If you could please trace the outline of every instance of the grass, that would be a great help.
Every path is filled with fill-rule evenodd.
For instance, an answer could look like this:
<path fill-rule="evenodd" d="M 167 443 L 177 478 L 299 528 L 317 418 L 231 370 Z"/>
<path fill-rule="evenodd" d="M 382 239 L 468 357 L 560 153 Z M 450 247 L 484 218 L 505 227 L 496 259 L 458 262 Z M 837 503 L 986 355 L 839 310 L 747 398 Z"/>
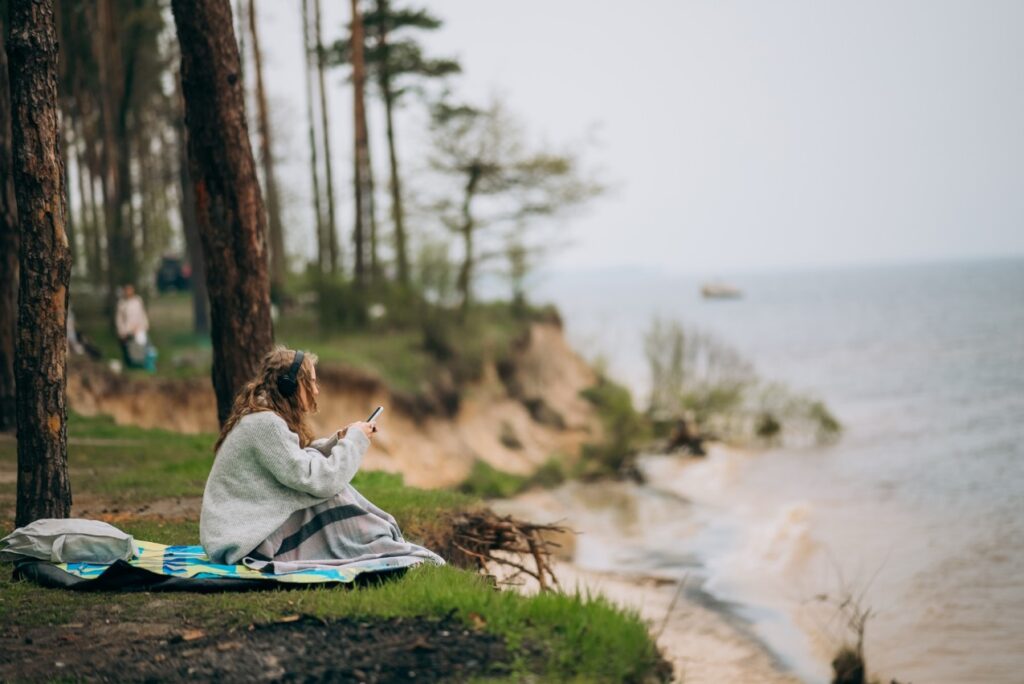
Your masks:
<path fill-rule="evenodd" d="M 596 478 L 621 475 L 631 467 L 635 455 L 640 445 L 650 438 L 651 423 L 634 409 L 631 396 L 627 389 L 606 377 L 601 377 L 596 385 L 583 391 L 581 395 L 595 407 L 604 427 L 605 434 L 602 441 L 585 445 L 575 469 L 574 475 L 585 478 Z"/>
<path fill-rule="evenodd" d="M 566 476 L 564 462 L 566 457 L 556 455 L 537 468 L 531 475 L 519 475 L 500 470 L 481 460 L 476 461 L 466 479 L 457 488 L 458 492 L 486 499 L 501 498 L 510 498 L 532 487 L 552 488 L 562 483 Z"/>
<path fill-rule="evenodd" d="M 315 351 L 322 362 L 342 364 L 365 371 L 378 377 L 393 390 L 410 394 L 424 393 L 435 378 L 448 374 L 458 383 L 477 378 L 485 361 L 505 358 L 532 318 L 518 314 L 507 304 L 495 303 L 478 305 L 464 322 L 458 323 L 450 316 L 441 316 L 442 336 L 453 351 L 450 358 L 440 359 L 425 346 L 423 327 L 406 314 L 396 320 L 369 321 L 358 327 L 339 327 L 326 324 L 311 306 L 291 308 L 277 318 L 274 328 L 278 344 Z M 207 377 L 213 360 L 209 337 L 193 333 L 191 294 L 176 292 L 145 297 L 150 326 L 150 338 L 159 351 L 156 376 L 172 378 Z M 78 329 L 86 334 L 108 359 L 122 359 L 122 354 L 102 295 L 82 293 L 75 295 L 74 307 Z M 140 370 L 129 370 L 133 373 L 145 373 Z"/>
<path fill-rule="evenodd" d="M 641 679 L 654 672 L 659 662 L 655 647 L 637 614 L 617 608 L 599 596 L 548 593 L 530 598 L 510 591 L 497 591 L 479 574 L 449 566 L 415 568 L 400 579 L 357 588 L 309 588 L 262 592 L 206 594 L 90 594 L 47 589 L 10 581 L 10 572 L 0 572 L 0 624 L 7 630 L 67 624 L 146 623 L 184 624 L 213 633 L 254 624 L 271 623 L 287 615 L 306 614 L 327 620 L 345 617 L 373 619 L 406 616 L 441 617 L 452 613 L 469 624 L 503 637 L 516 658 L 510 682 L 538 676 L 555 681 L 624 681 Z M 212 459 L 213 435 L 183 435 L 165 431 L 118 426 L 108 419 L 72 415 L 69 424 L 69 461 L 73 491 L 132 506 L 172 496 L 200 496 Z M 444 490 L 423 490 L 405 486 L 399 475 L 376 472 L 360 473 L 354 483 L 367 498 L 394 514 L 405 529 L 438 533 L 451 513 L 479 504 L 476 495 Z M 194 517 L 172 520 L 135 518 L 118 519 L 117 526 L 139 538 L 169 544 L 197 544 L 199 523 Z M 13 528 L 13 483 L 0 483 L 0 531 Z M 16 462 L 15 442 L 0 441 L 0 471 L 14 472 Z"/>
<path fill-rule="evenodd" d="M 371 619 L 417 616 L 440 618 L 451 613 L 472 625 L 503 637 L 517 659 L 520 674 L 535 668 L 538 654 L 543 675 L 559 680 L 578 678 L 588 681 L 624 681 L 640 678 L 657 666 L 657 653 L 638 615 L 620 610 L 600 596 L 550 593 L 531 597 L 494 589 L 478 574 L 450 567 L 416 567 L 401 579 L 355 588 L 315 588 L 243 593 L 193 594 L 179 593 L 161 594 L 159 599 L 148 593 L 96 594 L 44 589 L 25 583 L 0 580 L 0 623 L 7 629 L 109 621 L 182 624 L 215 632 L 274 622 L 288 615 L 303 614 L 329 621 L 340 618 Z M 128 523 L 123 527 L 137 535 L 139 529 Z"/>
<path fill-rule="evenodd" d="M 201 497 L 214 457 L 212 448 L 217 436 L 210 434 L 188 435 L 162 430 L 117 425 L 108 417 L 86 417 L 72 413 L 69 417 L 69 468 L 71 475 L 73 495 L 85 492 L 121 507 L 146 504 L 161 499 L 181 497 Z M 404 486 L 401 475 L 367 471 L 358 474 L 352 483 L 366 496 L 402 521 L 411 520 L 421 527 L 441 524 L 441 513 L 475 505 L 478 498 L 444 490 L 425 490 Z M 0 467 L 14 472 L 17 457 L 15 441 L 0 441 Z M 13 519 L 13 481 L 7 497 L 0 488 L 0 521 Z M 198 539 L 198 532 L 191 539 Z"/>

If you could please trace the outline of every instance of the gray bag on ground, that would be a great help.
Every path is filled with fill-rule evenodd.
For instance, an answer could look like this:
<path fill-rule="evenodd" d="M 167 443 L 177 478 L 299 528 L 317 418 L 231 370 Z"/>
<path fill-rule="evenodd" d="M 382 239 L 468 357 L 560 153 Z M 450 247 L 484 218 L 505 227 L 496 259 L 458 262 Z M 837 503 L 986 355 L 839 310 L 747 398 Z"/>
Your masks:
<path fill-rule="evenodd" d="M 108 564 L 120 559 L 127 560 L 135 556 L 135 543 L 132 536 L 105 522 L 78 518 L 62 519 L 41 519 L 19 528 L 0 541 L 0 561 L 11 561 L 24 559 L 28 557 L 45 560 L 56 563 L 67 562 L 76 562 Z"/>

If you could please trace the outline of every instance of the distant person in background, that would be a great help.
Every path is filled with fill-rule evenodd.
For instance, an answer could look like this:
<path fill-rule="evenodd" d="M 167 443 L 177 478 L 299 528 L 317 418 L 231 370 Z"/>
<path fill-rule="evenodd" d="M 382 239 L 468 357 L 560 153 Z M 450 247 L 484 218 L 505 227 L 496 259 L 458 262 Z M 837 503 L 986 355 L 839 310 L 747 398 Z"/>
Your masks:
<path fill-rule="evenodd" d="M 132 284 L 124 284 L 117 302 L 115 323 L 118 336 L 121 343 L 126 365 L 130 367 L 145 367 L 148 342 L 149 322 L 142 299 L 136 293 Z"/>

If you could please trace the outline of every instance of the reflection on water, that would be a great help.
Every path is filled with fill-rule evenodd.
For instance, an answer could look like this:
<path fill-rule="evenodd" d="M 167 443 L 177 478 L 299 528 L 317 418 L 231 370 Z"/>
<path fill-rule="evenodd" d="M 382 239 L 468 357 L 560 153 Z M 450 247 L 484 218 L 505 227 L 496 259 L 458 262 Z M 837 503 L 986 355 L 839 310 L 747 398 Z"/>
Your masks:
<path fill-rule="evenodd" d="M 877 613 L 868 626 L 867 653 L 870 667 L 881 675 L 926 682 L 1017 681 L 1024 666 L 1024 575 L 1014 570 L 1024 563 L 1024 260 L 734 278 L 746 295 L 743 300 L 711 303 L 698 299 L 697 282 L 605 274 L 595 279 L 563 279 L 549 283 L 549 293 L 566 315 L 569 334 L 586 353 L 606 355 L 612 371 L 643 394 L 646 381 L 641 336 L 654 314 L 676 318 L 713 332 L 746 354 L 766 376 L 822 397 L 847 428 L 841 442 L 831 447 L 777 450 L 759 454 L 724 452 L 691 467 L 652 458 L 645 463 L 663 497 L 625 485 L 617 493 L 583 494 L 579 503 L 610 529 L 628 530 L 625 540 L 580 539 L 581 562 L 672 574 L 687 566 L 701 568 L 707 592 L 745 606 L 763 638 L 810 681 L 827 672 L 822 635 L 836 630 L 811 600 L 817 593 L 868 587 L 865 600 Z M 812 638 L 795 637 L 794 624 Z"/>

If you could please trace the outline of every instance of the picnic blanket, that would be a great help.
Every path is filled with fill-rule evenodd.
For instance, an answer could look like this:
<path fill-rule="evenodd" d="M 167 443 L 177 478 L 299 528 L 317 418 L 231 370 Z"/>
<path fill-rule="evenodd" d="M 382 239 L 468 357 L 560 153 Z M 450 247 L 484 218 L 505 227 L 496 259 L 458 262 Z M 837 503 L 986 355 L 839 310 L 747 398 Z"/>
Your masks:
<path fill-rule="evenodd" d="M 136 539 L 137 555 L 131 560 L 119 560 L 109 564 L 85 563 L 52 563 L 48 561 L 30 559 L 17 562 L 15 566 L 15 578 L 29 580 L 45 586 L 87 591 L 107 590 L 138 591 L 193 591 L 256 590 L 287 586 L 306 586 L 318 584 L 351 584 L 400 572 L 424 560 L 407 556 L 370 559 L 330 568 L 310 568 L 284 574 L 265 573 L 242 565 L 225 565 L 211 562 L 201 546 L 170 546 Z"/>

